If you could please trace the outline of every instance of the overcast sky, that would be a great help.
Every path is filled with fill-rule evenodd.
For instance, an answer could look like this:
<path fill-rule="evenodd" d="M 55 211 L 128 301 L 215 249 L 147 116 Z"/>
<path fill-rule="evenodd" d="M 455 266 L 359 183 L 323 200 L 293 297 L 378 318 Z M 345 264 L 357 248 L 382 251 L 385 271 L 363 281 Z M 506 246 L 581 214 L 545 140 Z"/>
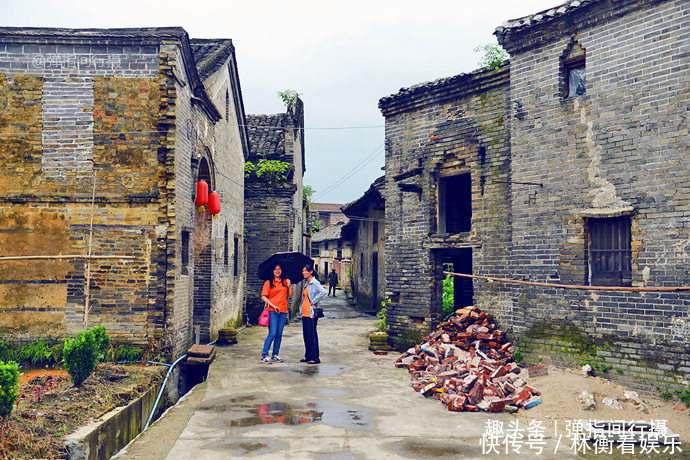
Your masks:
<path fill-rule="evenodd" d="M 182 26 L 194 38 L 231 38 L 235 46 L 246 114 L 268 114 L 286 111 L 276 91 L 287 89 L 297 90 L 305 105 L 306 172 L 305 183 L 315 188 L 315 202 L 346 203 L 360 197 L 373 181 L 383 173 L 384 120 L 378 109 L 378 100 L 408 86 L 477 69 L 480 55 L 473 51 L 478 45 L 497 43 L 492 31 L 506 20 L 529 15 L 560 4 L 561 0 L 490 0 L 478 1 L 456 0 L 350 0 L 346 2 L 273 0 L 235 1 L 126 0 L 102 2 L 97 0 L 0 0 L 0 25 L 86 28 Z"/>

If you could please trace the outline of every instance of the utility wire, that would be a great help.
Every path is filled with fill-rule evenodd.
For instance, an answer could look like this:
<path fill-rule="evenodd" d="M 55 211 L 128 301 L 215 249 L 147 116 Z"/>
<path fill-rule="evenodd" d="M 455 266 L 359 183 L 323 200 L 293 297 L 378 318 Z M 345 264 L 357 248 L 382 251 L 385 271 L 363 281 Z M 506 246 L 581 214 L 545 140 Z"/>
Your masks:
<path fill-rule="evenodd" d="M 368 155 L 359 163 L 352 168 L 352 169 L 339 179 L 337 180 L 324 190 L 316 194 L 313 198 L 314 200 L 318 197 L 322 197 L 336 188 L 341 185 L 365 166 L 372 161 L 377 158 L 377 154 L 384 148 L 384 144 L 379 145 L 373 152 Z"/>
<path fill-rule="evenodd" d="M 88 134 L 89 136 L 120 135 L 144 135 L 169 133 L 173 130 L 139 131 L 95 131 L 87 133 L 82 129 L 44 129 L 40 132 L 14 132 L 4 133 L 0 132 L 0 136 L 41 136 L 45 134 L 59 135 L 72 133 L 83 134 Z M 250 125 L 244 124 L 242 125 L 230 125 L 234 127 L 240 127 L 279 130 L 295 129 L 304 130 L 344 130 L 367 129 L 382 128 L 386 126 L 382 125 L 362 126 L 328 127 L 297 127 L 293 128 L 278 126 L 270 126 Z M 92 128 L 93 124 L 85 124 L 82 128 Z"/>

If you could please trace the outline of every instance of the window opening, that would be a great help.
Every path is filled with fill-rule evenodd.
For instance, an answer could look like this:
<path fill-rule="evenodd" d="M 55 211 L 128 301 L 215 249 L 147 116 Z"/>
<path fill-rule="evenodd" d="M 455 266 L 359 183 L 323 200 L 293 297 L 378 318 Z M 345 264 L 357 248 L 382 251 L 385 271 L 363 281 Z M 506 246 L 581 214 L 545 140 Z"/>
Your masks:
<path fill-rule="evenodd" d="M 563 61 L 564 80 L 565 94 L 565 98 L 572 98 L 586 94 L 586 59 L 585 50 L 579 44 L 575 43 L 566 54 Z"/>
<path fill-rule="evenodd" d="M 625 216 L 620 218 L 608 218 L 604 219 L 594 218 L 588 220 L 590 285 L 599 286 L 628 286 L 632 285 L 631 268 L 631 247 L 630 218 Z"/>
<path fill-rule="evenodd" d="M 230 91 L 226 90 L 225 101 L 225 115 L 226 121 L 229 121 L 230 103 L 229 92 Z"/>
<path fill-rule="evenodd" d="M 238 276 L 239 257 L 239 239 L 236 235 L 234 238 L 234 244 L 233 265 L 233 274 L 234 276 Z"/>
<path fill-rule="evenodd" d="M 378 222 L 374 221 L 373 223 L 372 221 L 372 244 L 375 245 L 377 244 L 379 236 L 378 235 Z"/>
<path fill-rule="evenodd" d="M 469 232 L 471 229 L 472 209 L 471 196 L 471 175 L 468 173 L 439 178 L 439 233 L 455 234 Z"/>
<path fill-rule="evenodd" d="M 225 267 L 228 267 L 229 263 L 229 249 L 228 230 L 227 225 L 225 226 L 224 235 L 224 263 Z"/>
<path fill-rule="evenodd" d="M 189 256 L 189 243 L 190 233 L 185 230 L 182 231 L 181 254 L 181 262 L 182 274 L 188 274 Z"/>

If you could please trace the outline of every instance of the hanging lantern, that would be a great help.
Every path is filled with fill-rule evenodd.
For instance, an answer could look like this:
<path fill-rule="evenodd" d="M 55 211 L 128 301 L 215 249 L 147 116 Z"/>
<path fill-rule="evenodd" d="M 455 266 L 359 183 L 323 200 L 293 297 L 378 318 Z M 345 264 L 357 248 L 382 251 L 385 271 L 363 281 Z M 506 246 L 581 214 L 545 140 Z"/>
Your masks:
<path fill-rule="evenodd" d="M 211 192 L 208 196 L 208 203 L 209 211 L 213 216 L 215 219 L 219 213 L 221 209 L 220 196 L 215 192 Z"/>
<path fill-rule="evenodd" d="M 204 210 L 204 206 L 208 203 L 208 196 L 209 198 L 208 189 L 208 185 L 205 181 L 201 180 L 197 182 L 196 197 L 195 203 L 199 206 L 199 210 L 202 211 Z"/>

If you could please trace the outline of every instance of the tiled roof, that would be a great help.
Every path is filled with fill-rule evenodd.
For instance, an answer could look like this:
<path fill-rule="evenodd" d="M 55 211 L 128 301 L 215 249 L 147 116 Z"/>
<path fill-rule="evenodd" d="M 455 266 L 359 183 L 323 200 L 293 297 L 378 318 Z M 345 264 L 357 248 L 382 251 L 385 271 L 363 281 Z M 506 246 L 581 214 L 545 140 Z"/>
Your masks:
<path fill-rule="evenodd" d="M 453 76 L 441 78 L 430 82 L 425 82 L 401 89 L 397 93 L 380 98 L 378 106 L 384 113 L 392 107 L 402 102 L 411 100 L 418 97 L 421 99 L 432 94 L 438 94 L 449 96 L 455 92 L 465 90 L 475 82 L 483 81 L 483 79 L 500 77 L 501 72 L 494 71 L 486 68 L 482 68 L 471 72 L 463 73 Z M 504 70 L 508 67 L 508 63 L 501 65 L 500 70 Z"/>
<path fill-rule="evenodd" d="M 312 242 L 318 242 L 330 240 L 336 240 L 341 238 L 341 233 L 343 226 L 344 228 L 345 223 L 338 223 L 336 224 L 330 225 L 313 234 L 312 235 Z"/>
<path fill-rule="evenodd" d="M 285 155 L 285 147 L 284 143 L 285 133 L 285 129 L 282 129 L 286 124 L 288 114 L 275 114 L 273 115 L 247 115 L 246 120 L 249 136 L 251 153 L 250 157 L 255 158 L 282 159 Z"/>
<path fill-rule="evenodd" d="M 534 26 L 535 25 L 549 21 L 562 16 L 599 0 L 570 0 L 570 1 L 540 12 L 520 18 L 508 20 L 496 28 L 495 35 L 501 35 L 507 33 L 511 33 Z"/>
<path fill-rule="evenodd" d="M 96 28 L 84 29 L 52 28 L 53 27 L 0 27 L 0 35 L 9 35 L 46 38 L 46 37 L 61 38 L 73 38 L 76 40 L 83 38 L 89 39 L 110 38 L 116 39 L 123 38 L 139 39 L 152 37 L 159 38 L 183 38 L 186 34 L 184 29 L 180 27 L 127 28 L 95 29 Z"/>
<path fill-rule="evenodd" d="M 354 213 L 358 212 L 360 206 L 364 205 L 369 201 L 375 199 L 383 200 L 383 193 L 385 185 L 385 176 L 381 176 L 376 179 L 360 198 L 346 204 L 341 207 L 342 210 L 348 217 L 356 215 Z"/>
<path fill-rule="evenodd" d="M 313 203 L 309 206 L 312 211 L 327 212 L 332 212 L 341 213 L 342 204 L 326 203 Z"/>
<path fill-rule="evenodd" d="M 219 69 L 227 60 L 234 50 L 232 40 L 228 39 L 190 39 L 190 44 L 197 70 L 202 81 Z"/>

